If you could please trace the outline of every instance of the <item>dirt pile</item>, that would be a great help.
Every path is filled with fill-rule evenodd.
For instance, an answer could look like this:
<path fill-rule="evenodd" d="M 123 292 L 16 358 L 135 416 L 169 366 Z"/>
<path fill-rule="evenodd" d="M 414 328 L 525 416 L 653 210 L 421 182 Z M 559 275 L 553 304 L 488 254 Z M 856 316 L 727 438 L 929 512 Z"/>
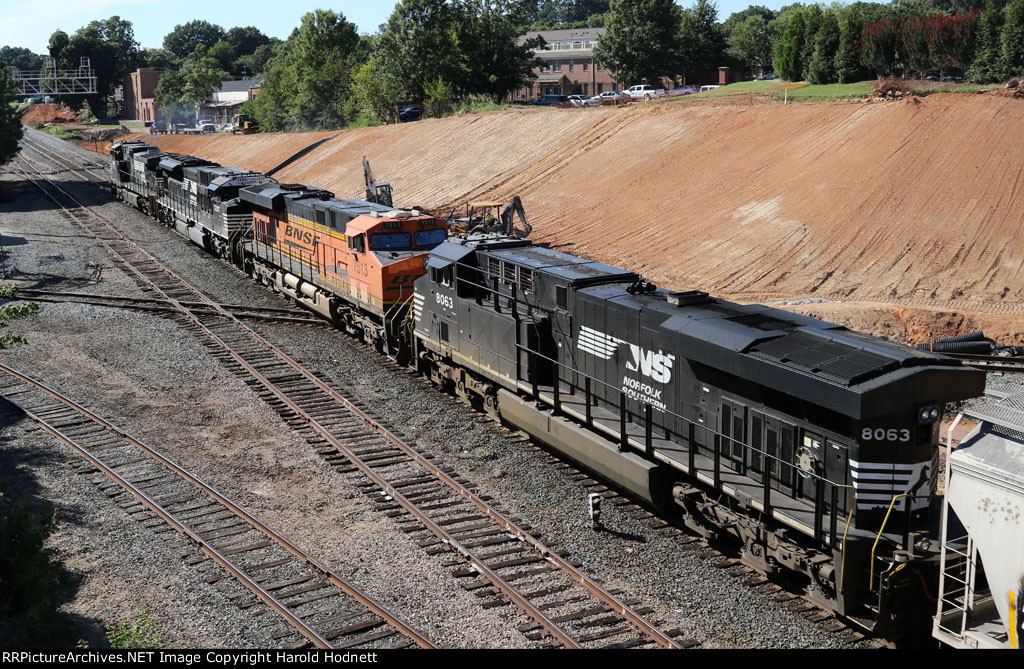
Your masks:
<path fill-rule="evenodd" d="M 872 97 L 890 100 L 902 98 L 911 94 L 907 80 L 900 80 L 890 78 L 879 80 L 872 89 Z"/>
<path fill-rule="evenodd" d="M 1018 99 L 993 95 L 936 94 L 899 102 L 739 106 L 659 104 L 578 110 L 514 110 L 342 132 L 275 176 L 280 180 L 326 187 L 342 197 L 362 196 L 361 157 L 367 154 L 378 178 L 393 183 L 397 202 L 446 210 L 469 199 L 522 197 L 535 227 L 534 237 L 570 252 L 638 270 L 657 283 L 677 288 L 700 288 L 733 300 L 766 302 L 804 298 L 909 306 L 952 312 L 976 311 L 1019 320 L 1024 308 L 1024 165 L 1023 106 Z M 227 164 L 263 170 L 330 132 L 289 135 L 155 138 L 164 149 L 197 154 Z"/>
<path fill-rule="evenodd" d="M 21 119 L 24 125 L 34 126 L 38 123 L 61 123 L 78 122 L 80 119 L 80 114 L 71 110 L 66 107 L 53 104 L 36 104 L 28 107 L 23 111 Z"/>

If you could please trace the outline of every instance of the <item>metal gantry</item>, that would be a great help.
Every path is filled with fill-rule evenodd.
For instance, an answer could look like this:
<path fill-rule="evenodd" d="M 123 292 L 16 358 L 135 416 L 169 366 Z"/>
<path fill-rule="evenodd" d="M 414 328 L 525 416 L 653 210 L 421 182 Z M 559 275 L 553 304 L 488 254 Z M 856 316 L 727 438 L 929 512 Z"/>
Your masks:
<path fill-rule="evenodd" d="M 92 94 L 97 93 L 97 78 L 89 57 L 82 56 L 78 69 L 58 70 L 55 59 L 47 58 L 42 70 L 32 70 L 12 71 L 12 76 L 18 87 L 16 95 L 22 97 Z"/>

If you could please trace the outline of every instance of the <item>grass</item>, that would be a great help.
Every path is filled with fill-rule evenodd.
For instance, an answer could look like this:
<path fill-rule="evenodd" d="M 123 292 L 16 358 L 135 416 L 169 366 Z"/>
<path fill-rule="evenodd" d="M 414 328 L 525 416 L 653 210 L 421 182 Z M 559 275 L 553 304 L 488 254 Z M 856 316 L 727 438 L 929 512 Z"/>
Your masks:
<path fill-rule="evenodd" d="M 70 130 L 56 124 L 43 128 L 43 130 L 61 139 L 70 140 L 84 140 L 85 138 L 81 132 L 77 130 Z"/>
<path fill-rule="evenodd" d="M 778 80 L 756 81 L 737 82 L 691 96 L 685 96 L 686 99 L 703 99 L 744 95 L 768 95 L 778 100 L 788 99 L 796 102 L 807 101 L 814 102 L 864 98 L 872 93 L 873 84 L 869 83 L 812 85 L 799 83 L 784 83 Z"/>
<path fill-rule="evenodd" d="M 938 84 L 931 86 L 914 87 L 912 91 L 915 95 L 924 96 L 936 93 L 960 93 L 969 94 L 989 91 L 1003 88 L 1005 83 L 997 83 L 993 84 L 981 85 L 971 84 L 954 86 Z"/>

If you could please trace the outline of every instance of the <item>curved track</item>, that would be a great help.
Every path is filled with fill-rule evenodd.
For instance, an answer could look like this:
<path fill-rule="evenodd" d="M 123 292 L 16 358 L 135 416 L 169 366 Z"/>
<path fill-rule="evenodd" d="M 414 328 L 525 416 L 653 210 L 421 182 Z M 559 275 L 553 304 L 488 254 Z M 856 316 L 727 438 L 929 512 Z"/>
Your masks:
<path fill-rule="evenodd" d="M 514 603 L 532 622 L 519 628 L 533 639 L 565 647 L 682 647 L 693 645 L 664 632 L 644 617 L 650 610 L 634 608 L 636 604 L 617 596 L 575 568 L 567 558 L 529 534 L 527 529 L 491 506 L 468 485 L 436 467 L 397 431 L 390 430 L 367 411 L 192 286 L 47 177 L 36 160 L 23 156 L 19 163 L 25 176 L 64 210 L 70 219 L 104 246 L 143 289 L 160 298 L 177 312 L 175 319 L 201 337 L 214 356 L 245 381 L 315 447 L 328 463 L 345 472 L 359 471 L 370 480 L 371 490 L 408 528 L 426 549 L 447 548 L 457 553 L 466 565 L 459 576 L 480 578 L 480 587 L 469 588 L 482 593 L 485 606 Z M 202 311 L 185 305 L 186 301 L 201 303 Z"/>
<path fill-rule="evenodd" d="M 293 633 L 274 635 L 286 647 L 296 648 L 312 644 L 320 648 L 434 647 L 431 642 L 321 563 L 213 488 L 152 448 L 53 389 L 5 365 L 0 365 L 0 397 L 38 423 L 44 430 L 88 460 L 92 466 L 137 500 L 123 507 L 131 514 L 143 514 L 140 519 L 159 518 L 200 550 L 288 623 Z M 239 607 L 255 603 L 242 600 Z"/>

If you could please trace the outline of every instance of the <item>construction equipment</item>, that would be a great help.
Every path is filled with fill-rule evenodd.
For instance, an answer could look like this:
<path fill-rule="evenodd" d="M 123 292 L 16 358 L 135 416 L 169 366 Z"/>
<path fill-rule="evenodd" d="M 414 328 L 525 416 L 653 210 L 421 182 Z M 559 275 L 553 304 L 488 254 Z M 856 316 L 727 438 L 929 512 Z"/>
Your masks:
<path fill-rule="evenodd" d="M 483 233 L 497 233 L 522 239 L 527 238 L 532 231 L 532 226 L 529 222 L 519 196 L 514 196 L 509 204 L 502 211 L 503 203 L 499 201 L 480 201 L 467 203 L 466 216 L 454 219 L 450 214 L 448 220 L 450 232 L 465 235 Z M 522 228 L 516 228 L 513 222 L 513 215 L 518 215 Z"/>
<path fill-rule="evenodd" d="M 252 134 L 258 132 L 257 125 L 255 121 L 247 114 L 236 114 L 232 120 L 232 134 Z"/>
<path fill-rule="evenodd" d="M 374 178 L 371 168 L 366 157 L 364 155 L 363 160 L 364 178 L 366 187 L 365 200 L 367 201 L 386 206 L 393 206 L 393 197 L 391 185 L 387 182 L 377 182 Z"/>

